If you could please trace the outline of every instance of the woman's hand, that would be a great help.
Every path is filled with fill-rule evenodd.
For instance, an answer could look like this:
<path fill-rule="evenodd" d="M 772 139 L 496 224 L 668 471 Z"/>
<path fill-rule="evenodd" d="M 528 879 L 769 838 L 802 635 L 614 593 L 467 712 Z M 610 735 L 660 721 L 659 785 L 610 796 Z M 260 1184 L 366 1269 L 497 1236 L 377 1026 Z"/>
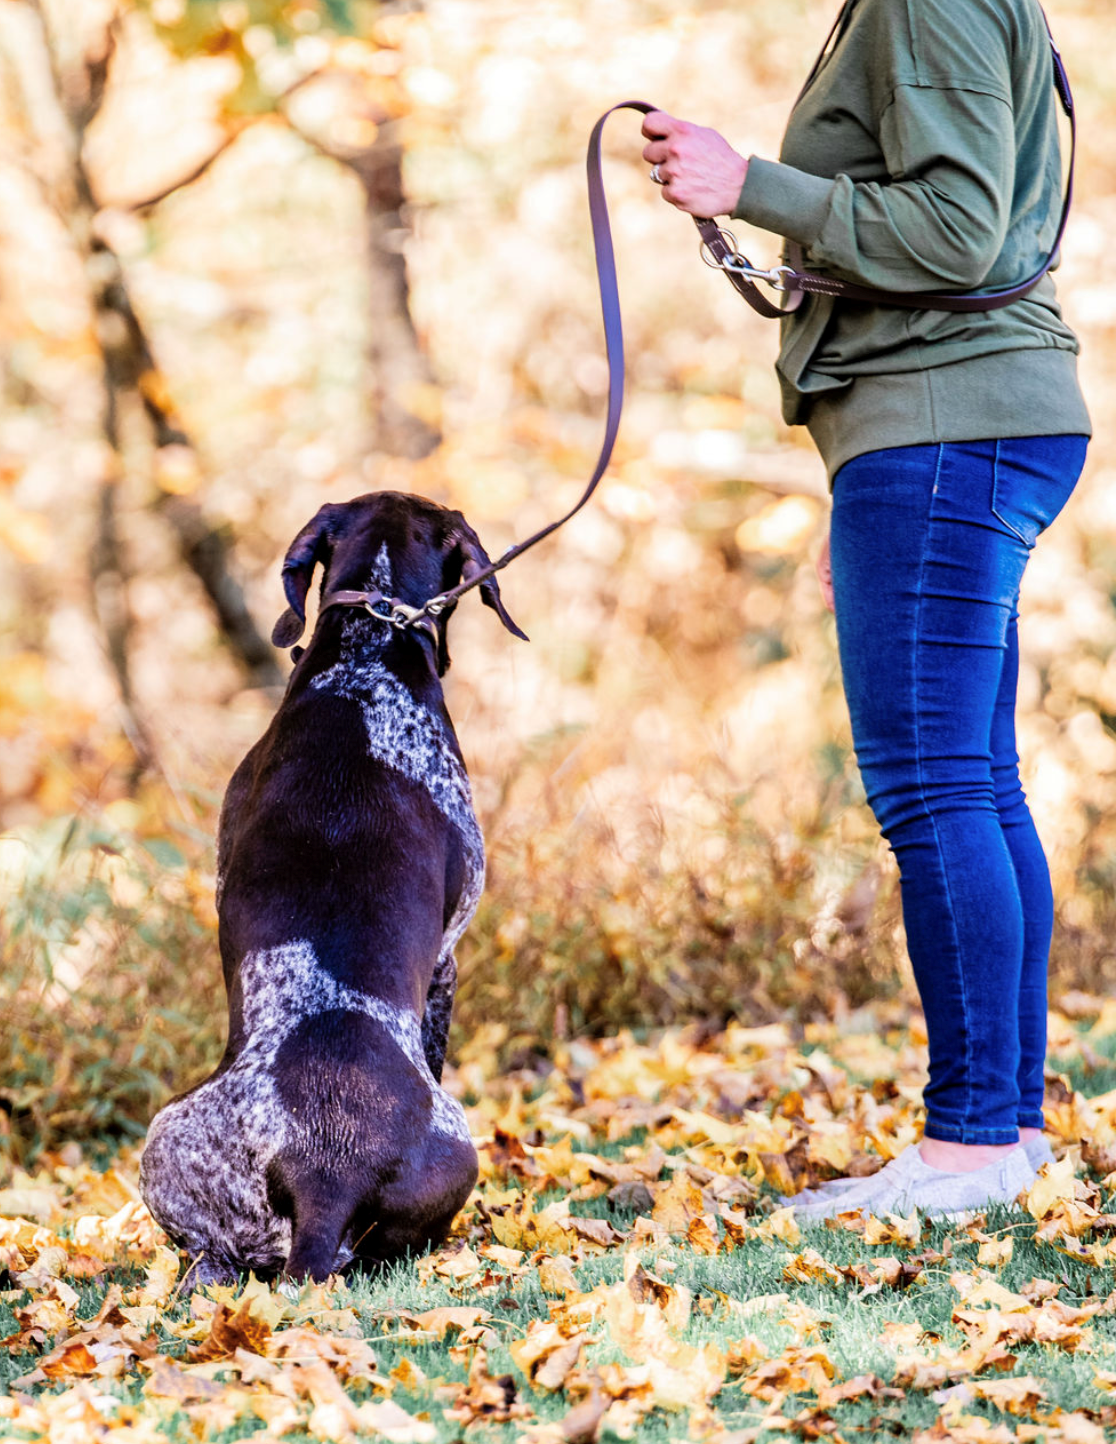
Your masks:
<path fill-rule="evenodd" d="M 816 571 L 825 605 L 830 612 L 835 612 L 835 606 L 830 551 L 830 539 L 828 531 L 816 564 Z"/>
<path fill-rule="evenodd" d="M 643 152 L 644 160 L 656 167 L 662 179 L 664 199 L 685 213 L 703 218 L 731 213 L 737 204 L 747 171 L 748 161 L 731 148 L 718 132 L 677 119 L 657 110 L 645 116 L 641 133 L 650 140 Z"/>

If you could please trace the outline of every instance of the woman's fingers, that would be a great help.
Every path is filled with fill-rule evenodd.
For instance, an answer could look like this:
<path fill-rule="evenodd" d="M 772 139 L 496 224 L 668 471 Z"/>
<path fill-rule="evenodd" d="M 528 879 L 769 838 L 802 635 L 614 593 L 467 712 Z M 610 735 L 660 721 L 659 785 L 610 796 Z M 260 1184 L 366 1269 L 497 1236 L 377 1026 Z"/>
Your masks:
<path fill-rule="evenodd" d="M 679 119 L 661 111 L 648 113 L 641 128 L 648 142 L 642 153 L 648 165 L 657 168 L 655 178 L 663 188 L 663 198 L 682 211 L 698 216 L 714 216 L 731 212 L 736 205 L 747 170 L 747 161 L 733 150 L 718 132 Z"/>
<path fill-rule="evenodd" d="M 641 129 L 644 136 L 651 140 L 659 139 L 667 137 L 680 126 L 685 124 L 665 112 L 659 111 L 653 111 L 645 115 Z"/>
<path fill-rule="evenodd" d="M 642 126 L 642 133 L 649 142 L 643 150 L 643 158 L 650 164 L 664 164 L 672 152 L 672 139 L 686 124 L 664 112 L 656 111 L 645 116 Z"/>

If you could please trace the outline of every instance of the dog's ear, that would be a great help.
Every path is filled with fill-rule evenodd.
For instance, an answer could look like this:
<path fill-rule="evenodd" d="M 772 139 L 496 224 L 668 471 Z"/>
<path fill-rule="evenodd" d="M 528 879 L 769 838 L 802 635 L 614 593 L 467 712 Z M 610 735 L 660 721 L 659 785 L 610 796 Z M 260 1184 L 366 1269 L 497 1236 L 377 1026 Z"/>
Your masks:
<path fill-rule="evenodd" d="M 329 547 L 328 525 L 334 508 L 328 504 L 321 508 L 314 518 L 301 529 L 287 550 L 282 569 L 283 586 L 289 605 L 275 624 L 272 635 L 272 642 L 276 647 L 287 648 L 298 642 L 304 630 L 306 601 L 315 565 L 327 559 Z"/>
<path fill-rule="evenodd" d="M 457 512 L 450 539 L 460 551 L 462 561 L 460 580 L 465 583 L 492 564 L 486 553 L 477 535 L 461 515 Z M 503 604 L 495 574 L 481 583 L 479 588 L 483 603 L 494 610 L 507 630 L 524 641 L 530 640 L 512 619 Z"/>

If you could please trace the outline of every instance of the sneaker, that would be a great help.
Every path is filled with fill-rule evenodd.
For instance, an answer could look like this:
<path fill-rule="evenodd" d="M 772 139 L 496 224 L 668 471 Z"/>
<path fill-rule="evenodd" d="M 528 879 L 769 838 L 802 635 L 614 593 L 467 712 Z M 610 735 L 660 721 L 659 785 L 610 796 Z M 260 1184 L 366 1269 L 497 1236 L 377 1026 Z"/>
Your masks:
<path fill-rule="evenodd" d="M 833 1200 L 846 1195 L 851 1190 L 864 1182 L 864 1178 L 841 1177 L 824 1182 L 812 1189 L 802 1191 L 796 1195 L 784 1195 L 779 1198 L 780 1206 L 811 1206 L 823 1200 Z M 1036 1174 L 1044 1164 L 1056 1161 L 1052 1150 L 1045 1136 L 1041 1134 L 1021 1144 L 1032 1169 Z"/>
<path fill-rule="evenodd" d="M 1045 1163 L 1054 1163 L 1056 1159 L 1049 1143 L 1043 1133 L 1022 1144 L 1028 1160 L 1036 1174 Z"/>
<path fill-rule="evenodd" d="M 840 1213 L 855 1211 L 880 1215 L 887 1213 L 909 1214 L 914 1208 L 935 1216 L 951 1218 L 992 1203 L 1013 1204 L 1018 1194 L 1032 1183 L 1036 1174 L 1022 1146 L 980 1169 L 968 1172 L 947 1172 L 930 1167 L 922 1159 L 917 1145 L 911 1145 L 876 1174 L 856 1182 L 834 1195 L 812 1198 L 800 1194 L 791 1201 L 797 1222 L 819 1223 Z"/>

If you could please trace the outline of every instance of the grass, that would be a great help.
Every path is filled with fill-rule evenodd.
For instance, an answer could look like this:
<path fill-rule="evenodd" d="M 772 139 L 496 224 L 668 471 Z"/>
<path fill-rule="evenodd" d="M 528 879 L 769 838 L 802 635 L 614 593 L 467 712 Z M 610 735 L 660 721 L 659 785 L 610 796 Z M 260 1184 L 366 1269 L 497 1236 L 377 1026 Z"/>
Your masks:
<path fill-rule="evenodd" d="M 814 1031 L 815 1072 L 807 1072 L 789 1032 L 671 1033 L 572 1045 L 549 1074 L 491 1078 L 468 1109 L 482 1159 L 482 1182 L 443 1250 L 377 1276 L 306 1287 L 294 1301 L 251 1283 L 195 1293 L 180 1288 L 164 1239 L 133 1202 L 136 1154 L 125 1149 L 103 1175 L 68 1149 L 0 1193 L 0 1216 L 31 1206 L 46 1227 L 0 1222 L 0 1340 L 0 1439 L 62 1438 L 66 1422 L 86 1416 L 106 1438 L 189 1441 L 267 1436 L 412 1439 L 439 1444 L 464 1437 L 514 1441 L 700 1438 L 742 1444 L 797 1437 L 993 1440 L 1001 1438 L 1101 1441 L 1116 1419 L 1106 1374 L 1116 1380 L 1116 1261 L 1106 1252 L 1108 1183 L 1063 1169 L 1060 1201 L 1031 1196 L 1030 1213 L 998 1208 L 962 1223 L 885 1224 L 879 1244 L 843 1227 L 796 1231 L 771 1196 L 787 1173 L 796 1185 L 832 1171 L 818 1157 L 837 1138 L 854 1153 L 896 1150 L 917 1125 L 917 1052 L 902 1029 L 880 1028 L 875 1035 Z M 1058 1022 L 1062 1077 L 1080 1083 L 1076 1117 L 1110 1087 L 1116 1037 Z M 522 1348 L 552 1330 L 589 1337 L 543 1388 Z M 651 1197 L 608 1197 L 619 1169 L 643 1167 Z M 101 1314 L 111 1291 L 123 1313 L 104 1315 L 87 1352 L 62 1347 Z M 733 1086 L 768 1090 L 762 1107 L 724 1107 Z M 354 1372 L 345 1354 L 368 1344 L 376 1364 Z M 156 1351 L 173 1364 L 169 1375 L 134 1355 Z M 1103 1137 L 1114 1124 L 1104 1101 L 1092 1123 Z M 871 1096 L 859 1076 L 893 1084 Z M 830 1058 L 827 1092 L 812 1085 Z M 447 1320 L 436 1309 L 485 1311 Z M 15 1385 L 38 1366 L 54 1375 Z M 987 1252 L 1010 1237 L 1011 1258 Z M 1054 1135 L 1060 1153 L 1080 1141 Z M 1092 1262 L 1064 1250 L 1094 1248 Z"/>

